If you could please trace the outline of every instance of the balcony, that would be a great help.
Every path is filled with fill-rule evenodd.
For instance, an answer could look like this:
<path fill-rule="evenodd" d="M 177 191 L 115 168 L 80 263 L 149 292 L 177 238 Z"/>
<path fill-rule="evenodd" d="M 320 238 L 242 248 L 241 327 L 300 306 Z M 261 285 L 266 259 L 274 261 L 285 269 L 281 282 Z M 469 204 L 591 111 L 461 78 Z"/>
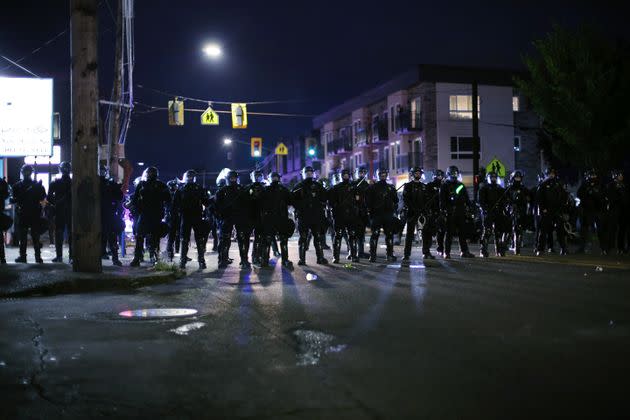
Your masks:
<path fill-rule="evenodd" d="M 384 143 L 388 142 L 388 130 L 387 121 L 383 121 L 376 119 L 372 124 L 372 132 L 371 130 L 372 138 L 372 143 L 375 144 Z"/>
<path fill-rule="evenodd" d="M 369 140 L 369 134 L 367 130 L 368 129 L 362 128 L 358 130 L 357 131 L 355 135 L 355 142 L 357 147 L 364 147 L 368 145 L 369 143 L 368 138 Z"/>
<path fill-rule="evenodd" d="M 341 138 L 336 138 L 331 141 L 327 143 L 327 152 L 328 156 L 342 154 L 351 154 L 353 149 L 352 140 L 350 137 L 339 137 Z"/>
<path fill-rule="evenodd" d="M 408 109 L 401 109 L 395 119 L 396 125 L 396 129 L 395 131 L 399 134 L 404 134 L 414 132 L 419 132 L 423 130 L 422 119 L 422 114 L 418 112 L 413 113 Z"/>

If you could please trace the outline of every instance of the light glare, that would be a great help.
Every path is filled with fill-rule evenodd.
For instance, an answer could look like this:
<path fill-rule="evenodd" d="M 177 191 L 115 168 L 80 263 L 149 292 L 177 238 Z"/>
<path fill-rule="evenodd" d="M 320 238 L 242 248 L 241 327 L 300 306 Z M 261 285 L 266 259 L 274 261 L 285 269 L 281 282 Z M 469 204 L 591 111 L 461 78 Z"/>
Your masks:
<path fill-rule="evenodd" d="M 222 51 L 219 45 L 215 44 L 207 44 L 203 49 L 204 53 L 208 56 L 212 58 L 217 58 L 221 56 L 222 55 Z"/>

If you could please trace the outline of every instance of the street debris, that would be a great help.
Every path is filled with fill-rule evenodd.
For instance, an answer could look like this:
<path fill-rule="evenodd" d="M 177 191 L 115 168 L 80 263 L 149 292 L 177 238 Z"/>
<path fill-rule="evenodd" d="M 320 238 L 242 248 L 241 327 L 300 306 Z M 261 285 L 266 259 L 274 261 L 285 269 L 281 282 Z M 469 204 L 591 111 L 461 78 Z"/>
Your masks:
<path fill-rule="evenodd" d="M 597 266 L 595 270 L 595 271 L 599 272 L 603 272 L 603 267 L 599 266 Z"/>
<path fill-rule="evenodd" d="M 317 280 L 318 276 L 316 274 L 312 273 L 307 273 L 306 278 L 307 281 L 312 281 Z"/>
<path fill-rule="evenodd" d="M 178 335 L 187 335 L 190 333 L 189 332 L 203 328 L 206 324 L 207 323 L 201 322 L 193 322 L 195 323 L 186 324 L 176 328 L 169 330 L 169 331 L 174 333 Z"/>
<path fill-rule="evenodd" d="M 310 366 L 317 365 L 324 354 L 331 353 L 337 353 L 343 351 L 347 346 L 344 344 L 332 345 L 335 336 L 314 330 L 300 329 L 292 331 L 292 335 L 298 345 L 298 366 Z"/>

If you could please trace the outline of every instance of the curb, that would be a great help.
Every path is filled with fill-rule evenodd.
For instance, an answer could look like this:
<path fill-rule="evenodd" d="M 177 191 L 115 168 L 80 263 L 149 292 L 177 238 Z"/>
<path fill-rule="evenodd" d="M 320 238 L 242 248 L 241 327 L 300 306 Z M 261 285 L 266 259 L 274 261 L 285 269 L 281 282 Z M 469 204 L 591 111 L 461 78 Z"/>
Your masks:
<path fill-rule="evenodd" d="M 0 292 L 0 298 L 6 298 L 29 297 L 41 295 L 48 296 L 62 294 L 68 294 L 137 289 L 142 287 L 168 283 L 179 279 L 185 277 L 186 273 L 182 272 L 174 272 L 176 273 L 151 274 L 139 277 L 120 277 L 116 276 L 95 278 L 88 278 L 82 277 L 71 278 L 58 282 L 46 284 L 12 292 Z"/>

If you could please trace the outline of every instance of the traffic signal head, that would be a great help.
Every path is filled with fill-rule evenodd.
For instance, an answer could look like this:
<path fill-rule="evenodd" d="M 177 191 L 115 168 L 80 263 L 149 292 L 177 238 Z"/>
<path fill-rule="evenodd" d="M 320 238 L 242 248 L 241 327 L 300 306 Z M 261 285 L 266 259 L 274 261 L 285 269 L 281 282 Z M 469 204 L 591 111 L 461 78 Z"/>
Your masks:
<path fill-rule="evenodd" d="M 254 137 L 252 138 L 251 139 L 251 156 L 255 158 L 258 158 L 262 156 L 262 138 Z"/>

